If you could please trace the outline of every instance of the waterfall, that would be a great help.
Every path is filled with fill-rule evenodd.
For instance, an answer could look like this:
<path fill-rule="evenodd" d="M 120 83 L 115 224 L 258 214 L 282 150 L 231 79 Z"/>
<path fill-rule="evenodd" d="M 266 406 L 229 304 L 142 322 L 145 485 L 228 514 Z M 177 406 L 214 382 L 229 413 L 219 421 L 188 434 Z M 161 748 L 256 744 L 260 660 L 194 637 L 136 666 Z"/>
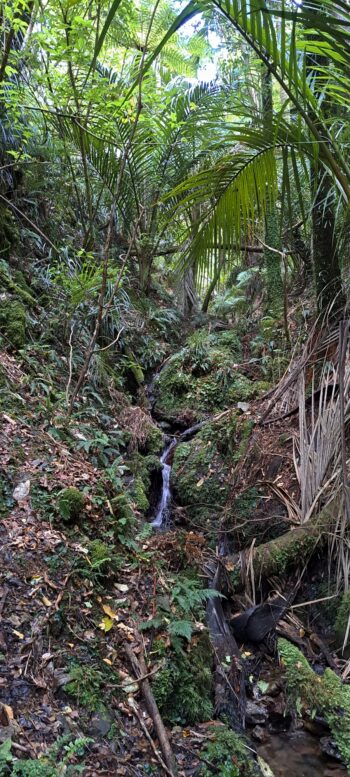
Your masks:
<path fill-rule="evenodd" d="M 166 463 L 172 449 L 176 446 L 177 442 L 175 437 L 165 449 L 160 459 L 162 466 L 162 486 L 161 497 L 157 507 L 156 513 L 151 525 L 155 527 L 160 527 L 166 523 L 168 516 L 171 499 L 170 481 L 171 471 L 171 465 Z"/>

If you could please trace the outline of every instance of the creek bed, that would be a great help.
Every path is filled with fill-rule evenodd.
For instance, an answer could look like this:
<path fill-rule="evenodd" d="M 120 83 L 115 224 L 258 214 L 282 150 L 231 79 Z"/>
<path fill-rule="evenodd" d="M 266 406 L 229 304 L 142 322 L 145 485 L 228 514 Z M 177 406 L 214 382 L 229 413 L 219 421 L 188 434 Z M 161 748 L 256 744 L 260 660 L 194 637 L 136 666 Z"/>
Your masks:
<path fill-rule="evenodd" d="M 271 735 L 267 743 L 255 747 L 259 756 L 268 764 L 275 777 L 343 777 L 348 774 L 346 768 L 337 762 L 321 755 L 318 738 L 303 729 L 292 733 L 283 733 Z"/>

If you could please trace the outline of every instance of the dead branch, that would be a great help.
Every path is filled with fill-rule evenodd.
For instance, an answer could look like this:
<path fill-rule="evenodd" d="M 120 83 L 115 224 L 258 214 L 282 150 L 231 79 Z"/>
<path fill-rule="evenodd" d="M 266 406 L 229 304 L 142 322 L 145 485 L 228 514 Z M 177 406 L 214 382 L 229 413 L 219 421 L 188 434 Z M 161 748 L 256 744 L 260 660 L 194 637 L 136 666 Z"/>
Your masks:
<path fill-rule="evenodd" d="M 125 643 L 124 648 L 137 679 L 141 681 L 141 687 L 148 711 L 153 721 L 165 763 L 167 768 L 167 772 L 171 777 L 175 777 L 177 773 L 177 769 L 175 757 L 172 751 L 168 736 L 150 685 L 149 681 L 145 676 L 148 672 L 143 653 L 137 657 L 129 644 Z"/>

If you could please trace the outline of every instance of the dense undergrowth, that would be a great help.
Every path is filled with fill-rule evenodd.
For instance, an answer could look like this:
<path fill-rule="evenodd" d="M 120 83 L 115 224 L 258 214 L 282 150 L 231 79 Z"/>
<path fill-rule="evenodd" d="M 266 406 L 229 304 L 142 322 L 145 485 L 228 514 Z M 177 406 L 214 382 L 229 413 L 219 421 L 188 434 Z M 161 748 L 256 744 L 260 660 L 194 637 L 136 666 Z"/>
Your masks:
<path fill-rule="evenodd" d="M 24 673 L 22 687 L 13 668 L 4 701 L 10 715 L 8 735 L 0 746 L 1 774 L 46 777 L 102 773 L 112 760 L 127 764 L 131 747 L 139 767 L 153 773 L 157 767 L 128 708 L 128 699 L 140 697 L 123 645 L 141 634 L 154 675 L 150 683 L 163 720 L 172 731 L 175 751 L 183 731 L 215 720 L 214 651 L 207 635 L 205 610 L 207 599 L 215 595 L 203 582 L 203 568 L 225 533 L 236 549 L 246 549 L 255 537 L 262 542 L 286 531 L 287 511 L 270 496 L 267 507 L 265 481 L 277 475 L 282 461 L 290 461 L 290 436 L 281 434 L 278 443 L 267 435 L 253 436 L 255 407 L 274 379 L 280 348 L 268 361 L 266 354 L 267 344 L 255 320 L 243 324 L 201 316 L 199 325 L 180 317 L 171 294 L 158 285 L 147 299 L 135 299 L 132 289 L 124 288 L 117 320 L 102 337 L 73 410 L 69 413 L 69 394 L 79 374 L 91 324 L 85 302 L 74 301 L 69 320 L 63 310 L 73 292 L 68 282 L 64 296 L 54 273 L 44 285 L 40 272 L 30 279 L 7 264 L 6 291 L 1 302 L 0 405 L 4 421 L 1 433 L 1 531 L 12 538 L 3 560 L 3 583 L 9 588 L 4 619 L 6 635 L 5 659 L 9 650 Z M 245 740 L 224 719 L 201 745 L 196 773 L 205 777 L 214 772 L 226 777 L 259 775 L 261 766 L 250 755 Z M 176 445 L 172 470 L 174 528 L 166 534 L 154 534 L 148 522 L 155 509 L 161 481 L 160 455 L 170 431 L 205 421 L 193 438 Z M 349 760 L 342 726 L 327 695 L 332 676 L 325 675 L 321 685 L 304 660 L 308 683 L 315 683 L 317 707 L 325 715 L 345 764 Z M 303 692 L 294 690 L 289 646 L 280 651 L 286 668 L 289 704 L 296 704 L 299 712 Z M 342 718 L 347 715 L 347 693 L 336 678 L 332 686 Z M 24 718 L 30 740 L 29 757 L 15 749 Z M 36 703 L 24 689 L 30 671 L 43 697 Z M 226 594 L 241 587 L 237 568 L 228 571 Z M 124 330 L 115 347 L 103 352 L 105 342 L 122 326 Z M 74 350 L 69 337 L 73 326 L 77 328 Z M 38 640 L 39 652 L 31 648 Z"/>

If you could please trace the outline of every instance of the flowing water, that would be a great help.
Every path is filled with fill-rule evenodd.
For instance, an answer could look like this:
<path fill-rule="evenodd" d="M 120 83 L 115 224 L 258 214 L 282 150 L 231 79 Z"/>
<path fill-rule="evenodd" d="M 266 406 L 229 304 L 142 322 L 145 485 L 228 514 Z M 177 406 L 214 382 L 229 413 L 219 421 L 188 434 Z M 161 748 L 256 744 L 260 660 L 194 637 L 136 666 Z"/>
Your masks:
<path fill-rule="evenodd" d="M 333 761 L 322 756 L 320 751 L 318 738 L 303 730 L 298 732 L 283 734 L 270 734 L 266 744 L 257 746 L 254 742 L 253 748 L 257 750 L 258 754 L 270 768 L 274 777 L 339 777 L 348 774 L 345 768 Z M 170 483 L 171 473 L 170 454 L 180 440 L 197 431 L 197 426 L 180 435 L 178 441 L 175 437 L 165 449 L 160 459 L 162 466 L 162 486 L 160 499 L 151 525 L 157 528 L 165 527 L 169 524 L 171 501 L 171 492 Z M 233 652 L 227 645 L 232 635 L 223 613 L 221 599 L 216 597 L 208 600 L 207 611 L 207 620 L 209 631 L 216 649 L 222 644 L 226 651 Z M 223 555 L 225 551 L 224 547 L 221 543 L 218 554 Z M 215 577 L 210 586 L 215 587 Z"/>
<path fill-rule="evenodd" d="M 178 442 L 175 437 L 165 449 L 160 459 L 160 463 L 162 464 L 162 484 L 161 497 L 156 510 L 156 513 L 151 525 L 159 528 L 167 524 L 169 517 L 171 501 L 170 476 L 171 476 L 171 464 L 167 463 L 171 452 Z"/>

